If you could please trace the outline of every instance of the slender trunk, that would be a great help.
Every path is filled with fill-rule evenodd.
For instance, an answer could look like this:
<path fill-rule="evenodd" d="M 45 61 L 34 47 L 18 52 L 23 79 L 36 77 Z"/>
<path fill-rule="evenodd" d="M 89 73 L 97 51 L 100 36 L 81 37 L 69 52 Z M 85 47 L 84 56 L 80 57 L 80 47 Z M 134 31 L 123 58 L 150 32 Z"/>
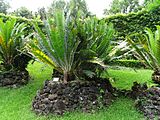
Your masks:
<path fill-rule="evenodd" d="M 63 82 L 66 83 L 68 82 L 68 74 L 65 70 L 64 73 L 64 75 Z"/>

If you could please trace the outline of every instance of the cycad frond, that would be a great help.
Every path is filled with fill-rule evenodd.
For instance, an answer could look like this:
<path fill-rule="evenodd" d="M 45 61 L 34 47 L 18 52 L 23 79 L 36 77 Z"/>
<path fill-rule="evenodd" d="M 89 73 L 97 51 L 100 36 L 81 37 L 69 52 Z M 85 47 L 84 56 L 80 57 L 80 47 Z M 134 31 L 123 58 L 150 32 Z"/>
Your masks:
<path fill-rule="evenodd" d="M 157 70 L 157 69 L 160 70 L 160 56 L 159 58 L 160 54 L 160 26 L 156 26 L 157 28 L 158 29 L 154 32 L 152 32 L 152 30 L 148 28 L 145 29 L 145 34 L 137 34 L 131 35 L 128 37 L 127 38 L 128 43 L 132 45 L 133 49 L 134 47 L 136 52 L 140 57 L 139 59 L 141 59 L 145 61 L 152 69 Z M 137 44 L 136 41 L 137 39 L 135 39 L 135 41 L 130 38 L 133 37 L 131 38 L 138 38 L 138 42 Z"/>
<path fill-rule="evenodd" d="M 79 43 L 79 42 L 80 41 L 76 40 L 75 35 L 77 33 L 74 33 L 75 26 L 69 26 L 72 24 L 69 24 L 70 20 L 65 18 L 70 18 L 64 16 L 64 11 L 60 10 L 59 10 L 55 12 L 55 14 L 54 19 L 48 18 L 48 20 L 46 21 L 44 21 L 45 30 L 43 31 L 39 28 L 37 23 L 33 23 L 34 25 L 34 27 L 37 33 L 36 33 L 35 37 L 37 40 L 37 42 L 30 42 L 29 47 L 31 53 L 37 58 L 41 61 L 46 63 L 56 69 L 63 74 L 65 74 L 64 76 L 72 71 L 73 68 L 74 56 Z M 68 81 L 66 77 L 64 81 Z M 68 16 L 70 16 L 69 13 Z M 71 29 L 68 28 L 73 28 Z"/>

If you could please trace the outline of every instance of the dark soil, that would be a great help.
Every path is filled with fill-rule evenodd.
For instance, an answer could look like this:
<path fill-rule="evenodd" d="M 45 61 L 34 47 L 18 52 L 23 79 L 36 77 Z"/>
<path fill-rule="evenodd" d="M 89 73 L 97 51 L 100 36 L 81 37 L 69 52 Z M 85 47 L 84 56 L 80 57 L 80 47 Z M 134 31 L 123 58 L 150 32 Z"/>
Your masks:
<path fill-rule="evenodd" d="M 114 90 L 114 89 L 110 83 L 109 80 L 105 79 L 99 79 L 97 82 L 93 81 L 84 81 L 86 82 L 78 81 L 73 81 L 66 84 L 59 82 L 49 81 L 45 81 L 44 87 L 40 90 L 37 93 L 37 94 L 34 99 L 32 105 L 33 110 L 38 114 L 42 114 L 45 115 L 51 113 L 51 114 L 55 114 L 62 115 L 64 112 L 69 111 L 81 110 L 84 112 L 93 112 L 105 106 L 106 106 L 110 105 L 114 98 L 114 95 L 112 94 Z"/>

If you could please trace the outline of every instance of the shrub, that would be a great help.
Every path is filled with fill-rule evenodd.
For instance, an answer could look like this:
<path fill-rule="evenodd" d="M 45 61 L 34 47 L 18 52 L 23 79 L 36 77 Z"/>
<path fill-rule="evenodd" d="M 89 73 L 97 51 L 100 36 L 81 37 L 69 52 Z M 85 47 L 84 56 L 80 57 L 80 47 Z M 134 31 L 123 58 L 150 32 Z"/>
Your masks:
<path fill-rule="evenodd" d="M 152 30 L 156 30 L 155 24 L 156 25 L 160 25 L 160 7 L 159 5 L 154 8 L 149 10 L 143 10 L 139 12 L 135 13 L 123 14 L 118 14 L 111 16 L 105 18 L 106 23 L 107 22 L 109 22 L 113 23 L 115 29 L 117 34 L 116 33 L 115 39 L 118 40 L 124 40 L 126 35 L 137 32 L 142 34 L 144 27 L 148 27 Z"/>
<path fill-rule="evenodd" d="M 65 15 L 63 11 L 57 11 L 54 18 L 53 19 L 49 18 L 48 21 L 44 21 L 45 28 L 44 32 L 39 28 L 37 23 L 33 23 L 36 30 L 35 40 L 30 42 L 29 46 L 28 47 L 30 51 L 30 53 L 43 62 L 44 62 L 50 65 L 60 73 L 63 74 L 63 81 L 66 82 L 70 79 L 69 78 L 73 76 L 78 77 L 85 73 L 92 77 L 94 75 L 96 71 L 97 65 L 103 66 L 104 68 L 103 59 L 107 58 L 106 57 L 107 52 L 108 54 L 108 49 L 110 46 L 110 39 L 112 38 L 114 30 L 112 24 L 108 24 L 95 18 L 88 18 L 83 21 L 80 21 L 77 17 L 77 12 L 76 15 L 73 11 L 74 14 L 69 14 L 70 12 L 66 13 Z"/>

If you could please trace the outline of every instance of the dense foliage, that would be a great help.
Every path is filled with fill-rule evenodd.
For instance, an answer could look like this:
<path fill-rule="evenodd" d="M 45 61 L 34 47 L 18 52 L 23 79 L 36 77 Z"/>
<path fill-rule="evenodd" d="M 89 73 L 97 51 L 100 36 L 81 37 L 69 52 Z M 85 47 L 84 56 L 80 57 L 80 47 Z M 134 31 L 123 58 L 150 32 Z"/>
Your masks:
<path fill-rule="evenodd" d="M 115 37 L 116 40 L 124 40 L 126 35 L 137 32 L 139 33 L 142 33 L 144 29 L 144 27 L 148 27 L 152 29 L 153 30 L 157 29 L 156 28 L 155 25 L 160 25 L 160 21 L 159 23 L 160 17 L 160 7 L 156 7 L 156 8 L 149 10 L 150 11 L 144 10 L 142 11 L 137 13 L 121 14 L 119 14 L 105 18 L 106 22 L 112 22 L 117 33 Z"/>
<path fill-rule="evenodd" d="M 137 12 L 140 8 L 141 10 L 141 4 L 140 6 L 139 0 L 113 0 L 111 3 L 110 8 L 109 9 L 105 9 L 104 12 L 105 15 L 111 14 L 122 13 Z"/>
<path fill-rule="evenodd" d="M 109 65 L 115 65 L 128 67 L 137 68 L 146 68 L 145 64 L 141 61 L 132 59 L 120 59 L 118 60 L 114 60 L 109 62 Z"/>
<path fill-rule="evenodd" d="M 128 43 L 132 45 L 131 46 L 135 49 L 135 55 L 136 55 L 138 59 L 143 60 L 144 60 L 147 65 L 151 67 L 154 71 L 160 71 L 160 57 L 159 59 L 160 53 L 160 26 L 156 26 L 157 28 L 158 29 L 154 32 L 151 31 L 151 29 L 147 28 L 145 30 L 146 33 L 144 34 L 132 34 L 129 36 L 127 38 Z"/>
<path fill-rule="evenodd" d="M 113 25 L 111 24 L 106 23 L 104 20 L 99 20 L 95 17 L 89 17 L 80 22 L 79 20 L 78 27 L 78 36 L 80 40 L 80 44 L 77 51 L 79 51 L 76 57 L 76 60 L 79 60 L 79 65 L 78 72 L 77 74 L 82 77 L 84 73 L 89 77 L 91 78 L 96 76 L 100 73 L 97 74 L 97 72 L 99 72 L 104 69 L 105 69 L 104 61 L 109 61 L 114 55 L 111 45 L 111 40 L 113 37 L 114 32 Z M 78 67 L 78 64 L 77 65 Z"/>
<path fill-rule="evenodd" d="M 71 26 L 71 19 L 72 19 L 70 15 L 64 16 L 64 12 L 61 10 L 59 11 L 57 11 L 55 15 L 53 20 L 49 18 L 48 17 L 48 21 L 44 21 L 45 29 L 47 36 L 46 36 L 44 32 L 39 28 L 37 23 L 34 23 L 34 27 L 35 27 L 37 33 L 35 35 L 35 41 L 31 41 L 29 45 L 29 48 L 31 52 L 35 57 L 44 62 L 50 65 L 55 69 L 64 75 L 64 82 L 67 82 L 68 77 L 74 68 L 74 58 L 75 52 L 78 46 L 79 42 L 75 37 L 76 32 L 76 30 L 73 23 Z"/>

